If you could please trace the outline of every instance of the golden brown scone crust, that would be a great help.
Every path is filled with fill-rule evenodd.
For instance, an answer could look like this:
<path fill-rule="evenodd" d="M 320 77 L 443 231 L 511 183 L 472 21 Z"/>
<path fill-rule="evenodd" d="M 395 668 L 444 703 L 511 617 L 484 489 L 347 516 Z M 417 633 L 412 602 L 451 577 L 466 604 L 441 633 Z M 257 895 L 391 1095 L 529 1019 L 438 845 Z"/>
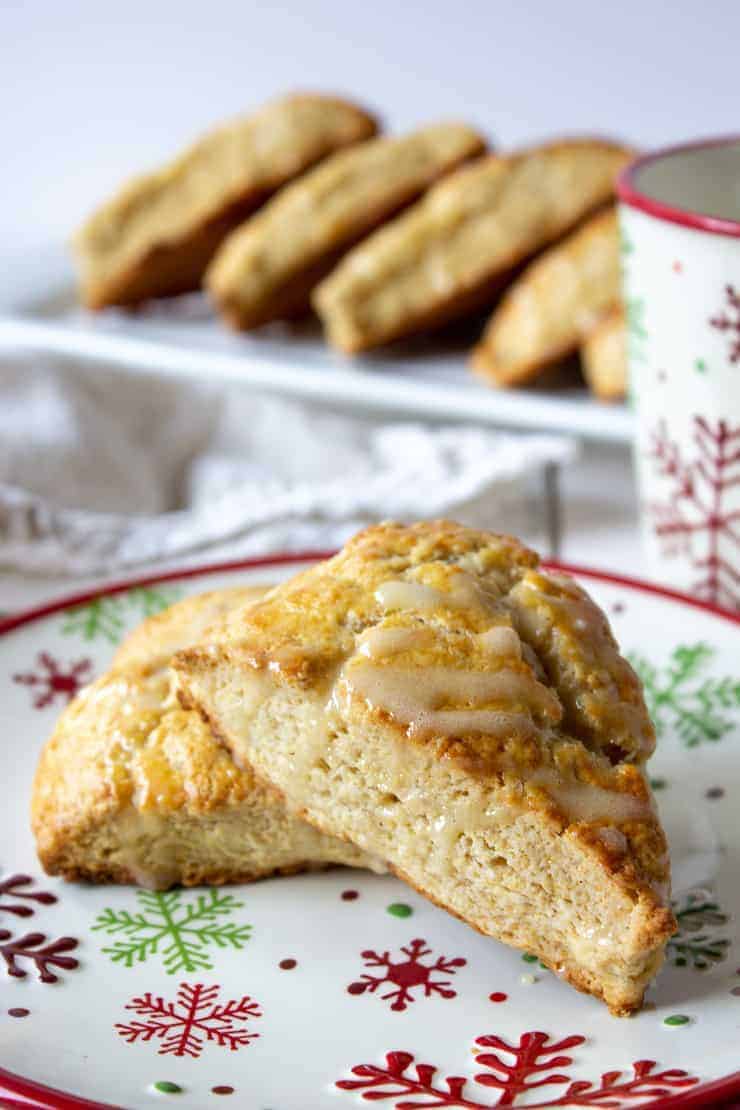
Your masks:
<path fill-rule="evenodd" d="M 207 270 L 206 285 L 223 316 L 233 326 L 243 330 L 307 310 L 311 291 L 347 249 L 422 193 L 432 182 L 484 149 L 484 140 L 475 130 L 461 123 L 431 125 L 407 136 L 377 138 L 335 155 L 282 191 L 264 209 L 227 239 Z"/>
<path fill-rule="evenodd" d="M 324 324 L 330 343 L 347 352 L 357 352 L 436 326 L 492 303 L 512 269 L 574 227 L 583 217 L 612 198 L 614 178 L 632 153 L 620 145 L 594 140 L 573 139 L 537 147 L 507 156 L 489 156 L 461 169 L 431 190 L 422 200 L 356 247 L 315 291 L 313 303 Z"/>
<path fill-rule="evenodd" d="M 605 313 L 620 301 L 619 238 L 616 211 L 611 208 L 589 219 L 574 232 L 539 256 L 509 288 L 494 312 L 479 343 L 472 353 L 472 363 L 477 375 L 496 386 L 514 386 L 527 383 L 552 364 L 576 352 L 582 339 Z"/>
<path fill-rule="evenodd" d="M 617 401 L 626 398 L 628 377 L 627 332 L 624 310 L 620 304 L 602 317 L 584 338 L 581 347 L 581 362 L 584 376 L 590 389 L 602 401 Z"/>
<path fill-rule="evenodd" d="M 637 1008 L 675 924 L 668 904 L 669 870 L 666 844 L 643 768 L 655 741 L 637 677 L 619 652 L 604 615 L 572 578 L 541 571 L 536 554 L 513 539 L 440 521 L 410 526 L 386 524 L 361 532 L 334 558 L 298 575 L 251 608 L 231 608 L 201 644 L 175 656 L 183 703 L 198 706 L 240 762 L 247 761 L 286 795 L 286 804 L 327 833 L 339 834 L 380 855 L 409 882 L 480 930 L 534 952 L 576 986 L 603 997 L 616 1014 Z"/>
<path fill-rule="evenodd" d="M 81 298 L 87 307 L 98 309 L 111 305 L 132 305 L 154 297 L 173 295 L 198 288 L 207 265 L 224 238 L 284 184 L 340 148 L 369 138 L 378 131 L 375 119 L 349 101 L 317 94 L 295 94 L 270 102 L 259 111 L 216 128 L 162 168 L 132 180 L 88 219 L 76 236 L 75 247 L 81 273 Z"/>
<path fill-rule="evenodd" d="M 194 641 L 231 606 L 253 604 L 266 588 L 241 587 L 188 598 L 144 622 L 122 645 L 109 672 L 83 691 L 62 715 L 39 760 L 32 797 L 32 825 L 41 862 L 49 873 L 95 881 L 136 882 L 151 886 L 245 881 L 278 871 L 294 871 L 331 862 L 362 863 L 362 855 L 350 845 L 328 838 L 286 813 L 276 790 L 258 781 L 250 769 L 237 769 L 227 752 L 197 713 L 182 709 L 175 695 L 173 674 L 168 665 L 173 651 Z"/>

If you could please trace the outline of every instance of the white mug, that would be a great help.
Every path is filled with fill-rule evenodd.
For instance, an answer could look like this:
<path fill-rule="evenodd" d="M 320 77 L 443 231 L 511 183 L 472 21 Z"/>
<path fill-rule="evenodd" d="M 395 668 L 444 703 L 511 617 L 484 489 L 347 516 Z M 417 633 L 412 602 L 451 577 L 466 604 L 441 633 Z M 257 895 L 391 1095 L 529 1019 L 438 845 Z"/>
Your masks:
<path fill-rule="evenodd" d="M 622 236 L 624 296 L 627 316 L 630 393 L 636 416 L 635 450 L 643 532 L 650 573 L 655 580 L 720 608 L 740 611 L 740 136 L 680 146 L 637 159 L 622 174 L 617 185 Z"/>

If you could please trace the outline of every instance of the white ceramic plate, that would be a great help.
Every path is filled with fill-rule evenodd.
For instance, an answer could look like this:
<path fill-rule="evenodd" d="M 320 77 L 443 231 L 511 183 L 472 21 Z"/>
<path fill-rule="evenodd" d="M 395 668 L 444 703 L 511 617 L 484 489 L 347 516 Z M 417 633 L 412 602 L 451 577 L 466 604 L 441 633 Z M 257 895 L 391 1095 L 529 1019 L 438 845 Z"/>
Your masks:
<path fill-rule="evenodd" d="M 353 361 L 330 351 L 316 328 L 270 327 L 250 335 L 235 335 L 221 325 L 200 296 L 180 298 L 134 313 L 111 310 L 92 315 L 76 305 L 73 276 L 66 251 L 51 249 L 5 266 L 0 278 L 0 341 L 98 360 L 148 372 L 239 381 L 251 386 L 362 410 L 381 410 L 447 420 L 464 419 L 504 426 L 553 430 L 605 441 L 630 442 L 633 418 L 625 405 L 606 405 L 591 398 L 585 388 L 512 390 L 493 390 L 476 381 L 467 368 L 467 351 L 475 339 L 475 332 L 441 347 L 438 338 Z"/>
<path fill-rule="evenodd" d="M 3 712 L 4 775 L 0 792 L 0 1056 L 0 1105 L 24 1095 L 36 1107 L 116 1106 L 139 1110 L 166 1101 L 197 1110 L 223 1104 L 258 1110 L 319 1110 L 381 1103 L 390 1108 L 529 1106 L 709 1106 L 740 1091 L 740 945 L 737 923 L 740 906 L 740 682 L 738 674 L 739 619 L 636 583 L 578 571 L 613 621 L 619 640 L 642 672 L 661 739 L 651 770 L 672 851 L 676 907 L 681 927 L 645 1009 L 633 1019 L 615 1019 L 595 1000 L 577 993 L 526 956 L 480 936 L 395 879 L 342 869 L 236 887 L 152 894 L 127 888 L 81 886 L 43 877 L 28 829 L 28 801 L 36 757 L 59 712 L 79 686 L 104 670 L 118 641 L 141 617 L 186 594 L 242 581 L 272 581 L 299 568 L 295 558 L 250 563 L 125 587 L 12 619 L 0 628 L 0 700 Z"/>

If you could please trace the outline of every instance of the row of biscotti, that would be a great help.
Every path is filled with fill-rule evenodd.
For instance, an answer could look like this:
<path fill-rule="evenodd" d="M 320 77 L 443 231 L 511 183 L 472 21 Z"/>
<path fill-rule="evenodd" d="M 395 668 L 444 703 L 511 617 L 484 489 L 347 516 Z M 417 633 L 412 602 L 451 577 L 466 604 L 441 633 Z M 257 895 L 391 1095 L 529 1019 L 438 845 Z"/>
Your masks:
<path fill-rule="evenodd" d="M 621 299 L 619 230 L 615 208 L 611 207 L 586 220 L 579 228 L 537 257 L 509 287 L 494 312 L 472 357 L 477 374 L 499 386 L 516 386 L 530 383 L 551 365 L 579 351 L 583 373 L 592 392 L 601 400 L 619 400 L 625 396 L 627 372 L 626 329 Z"/>
<path fill-rule="evenodd" d="M 88 219 L 75 238 L 84 304 L 92 308 L 136 304 L 150 298 L 175 295 L 210 283 L 219 284 L 218 274 L 228 274 L 235 242 L 232 233 L 259 209 L 271 210 L 270 199 L 278 195 L 284 222 L 279 241 L 268 241 L 252 260 L 253 274 L 281 267 L 282 281 L 268 314 L 252 298 L 248 319 L 282 315 L 301 303 L 299 286 L 309 287 L 308 258 L 327 244 L 345 248 L 414 200 L 438 177 L 486 148 L 482 136 L 461 124 L 438 124 L 402 138 L 377 138 L 377 120 L 356 105 L 342 99 L 312 94 L 292 94 L 269 103 L 259 111 L 215 129 L 163 168 L 132 180 Z M 233 310 L 234 322 L 247 321 L 246 289 L 240 307 Z M 290 190 L 295 178 L 301 182 L 297 193 Z M 324 249 L 320 262 L 329 263 Z"/>
<path fill-rule="evenodd" d="M 376 137 L 373 118 L 349 103 L 319 96 L 294 96 L 275 102 L 253 116 L 217 130 L 164 169 L 133 182 L 89 220 L 77 238 L 85 302 L 92 307 L 131 303 L 206 285 L 225 318 L 240 330 L 316 309 L 334 346 L 354 354 L 493 305 L 517 268 L 559 240 L 612 197 L 614 176 L 630 155 L 622 146 L 591 140 L 566 140 L 506 156 L 484 155 L 485 139 L 464 124 L 435 124 L 403 137 Z M 475 353 L 474 364 L 487 380 L 502 385 L 520 382 L 568 351 L 567 320 L 577 321 L 578 339 L 618 295 L 614 220 L 604 215 L 540 258 L 510 289 Z M 570 272 L 568 288 L 558 279 L 564 259 Z M 600 288 L 591 288 L 592 271 Z"/>

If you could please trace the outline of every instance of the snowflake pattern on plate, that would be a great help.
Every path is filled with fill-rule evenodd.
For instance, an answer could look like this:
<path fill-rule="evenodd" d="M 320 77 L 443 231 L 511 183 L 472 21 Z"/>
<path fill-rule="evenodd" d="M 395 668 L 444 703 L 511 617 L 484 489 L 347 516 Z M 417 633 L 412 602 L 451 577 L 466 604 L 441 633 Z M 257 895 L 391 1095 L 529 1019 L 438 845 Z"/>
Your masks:
<path fill-rule="evenodd" d="M 28 888 L 34 885 L 35 881 L 32 876 L 24 874 L 13 874 L 0 879 L 0 913 L 8 913 L 18 917 L 28 917 L 34 915 L 34 906 L 28 903 L 47 906 L 57 903 L 58 899 L 56 895 L 47 891 L 36 891 Z"/>
<path fill-rule="evenodd" d="M 134 998 L 124 1007 L 145 1020 L 115 1024 L 115 1029 L 127 1043 L 159 1041 L 158 1055 L 199 1058 L 207 1041 L 235 1052 L 258 1037 L 260 1033 L 252 1032 L 245 1026 L 248 1021 L 262 1016 L 259 1005 L 247 995 L 221 1003 L 217 1001 L 221 987 L 216 985 L 208 987 L 199 983 L 191 985 L 183 981 L 178 988 L 175 1001 L 168 1001 L 149 992 Z"/>
<path fill-rule="evenodd" d="M 41 651 L 36 658 L 37 670 L 13 674 L 13 682 L 28 687 L 32 690 L 33 707 L 40 710 L 55 705 L 59 702 L 70 703 L 84 685 L 91 681 L 93 665 L 91 659 L 85 658 L 66 665 L 61 663 L 47 651 Z"/>
<path fill-rule="evenodd" d="M 478 1102 L 472 1092 L 466 1093 L 470 1081 L 467 1077 L 449 1076 L 437 1081 L 437 1068 L 428 1064 L 416 1064 L 412 1053 L 397 1051 L 387 1053 L 384 1065 L 360 1064 L 351 1069 L 354 1079 L 339 1079 L 335 1085 L 342 1091 L 361 1092 L 361 1097 L 369 1101 L 393 1100 L 397 1109 L 459 1107 L 468 1110 L 488 1110 L 492 1107 L 519 1105 L 519 1100 L 539 1088 L 569 1084 L 561 1094 L 550 1094 L 544 1101 L 527 1099 L 526 1107 L 586 1106 L 617 1107 L 625 1100 L 653 1100 L 696 1084 L 699 1080 L 681 1069 L 657 1071 L 655 1061 L 641 1060 L 633 1062 L 631 1078 L 617 1070 L 603 1073 L 598 1084 L 584 1080 L 572 1081 L 558 1069 L 568 1068 L 574 1061 L 563 1052 L 586 1042 L 582 1035 L 572 1035 L 555 1042 L 544 1032 L 530 1031 L 522 1034 L 517 1045 L 493 1034 L 476 1038 L 475 1063 L 486 1070 L 471 1077 L 474 1083 L 500 1092 L 495 1101 Z"/>
<path fill-rule="evenodd" d="M 78 942 L 74 937 L 64 936 L 48 942 L 45 934 L 33 932 L 16 938 L 9 930 L 0 929 L 0 956 L 5 963 L 8 975 L 15 978 L 25 978 L 28 974 L 28 964 L 33 966 L 41 983 L 56 983 L 59 977 L 53 969 L 66 970 L 75 970 L 79 965 L 79 960 L 66 954 L 78 948 Z"/>
<path fill-rule="evenodd" d="M 128 614 L 133 613 L 139 621 L 163 611 L 180 598 L 182 591 L 176 587 L 137 587 L 122 593 L 98 597 L 65 611 L 61 627 L 62 635 L 77 636 L 88 642 L 98 640 L 103 640 L 115 645 L 120 641 L 128 623 Z"/>
<path fill-rule="evenodd" d="M 182 891 L 157 892 L 139 891 L 136 896 L 142 909 L 134 912 L 106 908 L 97 918 L 91 929 L 125 937 L 102 949 L 116 963 L 129 968 L 154 956 L 160 956 L 168 974 L 213 969 L 211 950 L 217 948 L 242 949 L 249 938 L 252 926 L 222 920 L 244 905 L 232 896 L 215 889 L 198 895 L 194 902 L 185 902 Z"/>
<path fill-rule="evenodd" d="M 672 652 L 666 665 L 660 668 L 634 652 L 628 657 L 642 682 L 648 708 L 659 738 L 667 734 L 673 729 L 687 747 L 694 747 L 704 741 L 718 741 L 733 730 L 740 722 L 740 679 L 724 676 L 707 675 L 706 671 L 714 656 L 714 649 L 706 643 L 698 643 L 677 646 Z"/>
<path fill-rule="evenodd" d="M 440 955 L 434 963 L 425 962 L 425 957 L 432 955 L 432 949 L 428 948 L 424 939 L 417 938 L 401 948 L 402 957 L 394 959 L 388 950 L 380 954 L 372 950 L 364 950 L 361 954 L 366 966 L 379 970 L 380 974 L 364 973 L 358 981 L 350 984 L 347 989 L 350 994 L 358 995 L 375 992 L 386 983 L 391 988 L 379 997 L 385 1001 L 389 1001 L 391 1011 L 404 1011 L 415 999 L 412 992 L 417 988 L 423 988 L 423 997 L 430 997 L 435 994 L 446 999 L 454 998 L 457 992 L 450 987 L 450 979 L 440 979 L 439 975 L 451 975 L 466 964 L 466 960 L 459 957 L 451 959 Z"/>
<path fill-rule="evenodd" d="M 731 508 L 728 499 L 740 479 L 740 425 L 732 425 L 721 419 L 714 423 L 699 415 L 693 417 L 692 426 L 695 452 L 690 459 L 670 436 L 665 420 L 661 420 L 653 431 L 651 445 L 647 453 L 658 477 L 664 480 L 667 495 L 665 500 L 648 503 L 647 510 L 652 518 L 654 531 L 662 543 L 665 556 L 686 555 L 699 576 L 689 591 L 699 599 L 730 609 L 740 609 L 740 564 L 736 561 L 740 544 L 740 510 Z"/>
<path fill-rule="evenodd" d="M 672 903 L 679 930 L 667 941 L 666 958 L 676 967 L 690 967 L 698 971 L 703 971 L 726 958 L 732 941 L 726 934 L 726 927 L 729 922 L 729 915 L 723 911 L 710 892 L 702 889 L 696 889 Z"/>

